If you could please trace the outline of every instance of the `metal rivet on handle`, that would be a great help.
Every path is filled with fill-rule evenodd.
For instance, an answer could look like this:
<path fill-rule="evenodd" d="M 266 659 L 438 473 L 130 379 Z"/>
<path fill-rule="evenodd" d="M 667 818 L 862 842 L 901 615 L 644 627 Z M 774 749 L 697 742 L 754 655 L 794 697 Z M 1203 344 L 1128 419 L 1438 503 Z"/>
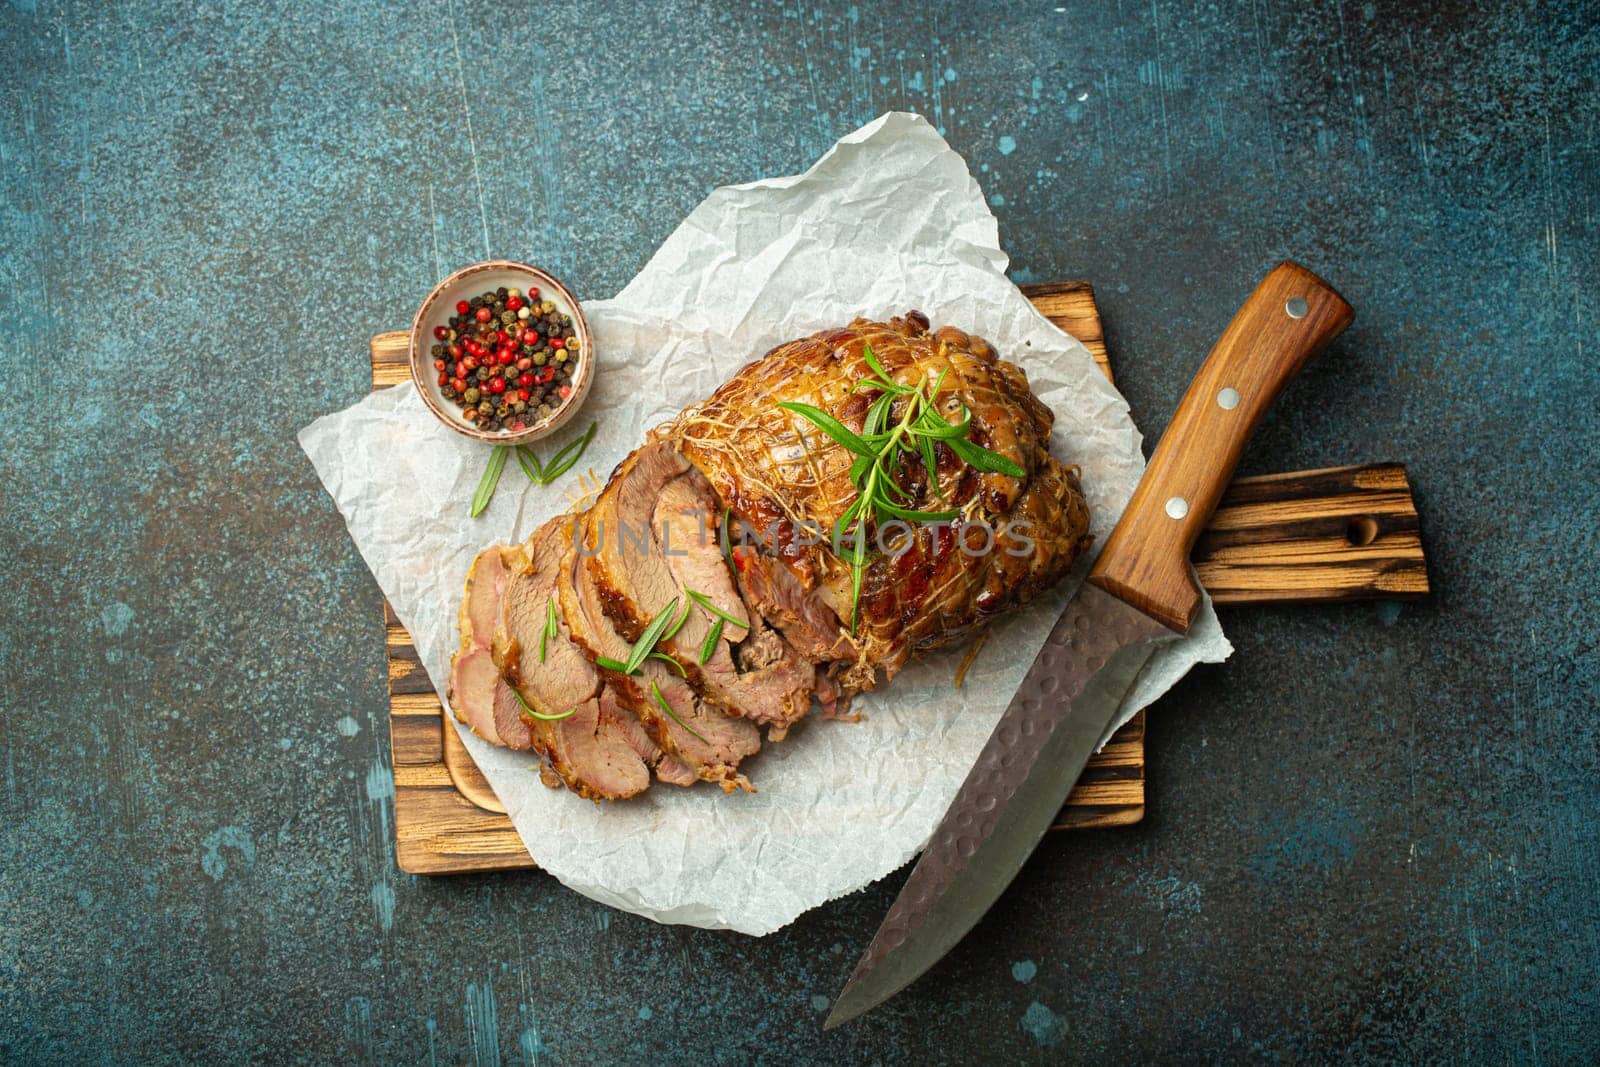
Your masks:
<path fill-rule="evenodd" d="M 1309 310 L 1307 301 L 1302 297 L 1297 297 L 1288 298 L 1285 305 L 1286 313 L 1291 317 L 1297 319 L 1305 317 Z"/>
<path fill-rule="evenodd" d="M 1238 406 L 1241 399 L 1240 393 L 1232 387 L 1225 387 L 1218 392 L 1216 399 L 1217 404 L 1224 410 L 1231 410 Z"/>
<path fill-rule="evenodd" d="M 1165 510 L 1169 517 L 1176 519 L 1181 519 L 1185 517 L 1189 508 L 1188 502 L 1182 497 L 1175 496 L 1166 501 Z"/>

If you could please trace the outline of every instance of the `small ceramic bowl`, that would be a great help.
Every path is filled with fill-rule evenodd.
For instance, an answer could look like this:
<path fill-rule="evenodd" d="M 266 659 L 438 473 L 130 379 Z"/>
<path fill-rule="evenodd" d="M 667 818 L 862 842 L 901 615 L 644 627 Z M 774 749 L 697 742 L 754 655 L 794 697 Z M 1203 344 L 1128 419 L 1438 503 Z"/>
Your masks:
<path fill-rule="evenodd" d="M 409 357 L 412 377 L 420 394 L 432 412 L 453 430 L 473 439 L 500 444 L 526 443 L 546 437 L 565 425 L 579 411 L 593 383 L 595 356 L 590 329 L 580 303 L 556 278 L 536 267 L 511 260 L 491 260 L 464 267 L 445 278 L 426 296 L 411 325 Z M 537 287 L 541 298 L 554 302 L 558 312 L 571 315 L 573 331 L 579 342 L 579 355 L 570 395 L 551 415 L 520 430 L 484 430 L 462 417 L 460 408 L 445 398 L 438 384 L 431 349 L 435 342 L 433 328 L 448 324 L 458 302 L 501 287 L 520 289 L 524 294 Z"/>

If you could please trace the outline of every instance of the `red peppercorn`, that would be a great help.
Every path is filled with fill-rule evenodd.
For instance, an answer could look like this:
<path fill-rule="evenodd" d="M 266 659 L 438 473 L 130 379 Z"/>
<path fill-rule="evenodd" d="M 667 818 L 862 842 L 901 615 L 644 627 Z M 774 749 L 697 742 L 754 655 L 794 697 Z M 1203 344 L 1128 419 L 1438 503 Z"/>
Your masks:
<path fill-rule="evenodd" d="M 448 329 L 442 325 L 434 326 L 433 333 L 434 337 L 438 340 L 444 340 L 448 335 Z"/>
<path fill-rule="evenodd" d="M 538 343 L 539 339 L 539 334 L 534 330 L 530 328 L 523 331 L 522 338 L 523 343 L 529 345 L 534 345 Z"/>
<path fill-rule="evenodd" d="M 456 312 L 460 315 L 467 315 L 471 309 L 471 304 L 465 300 L 461 300 L 456 303 L 455 308 Z"/>
<path fill-rule="evenodd" d="M 461 344 L 457 342 L 453 342 L 448 345 L 447 350 L 448 354 L 454 359 L 459 359 L 463 352 Z"/>
<path fill-rule="evenodd" d="M 564 399 L 570 396 L 571 386 L 564 385 L 559 388 L 559 396 Z"/>
<path fill-rule="evenodd" d="M 515 391 L 515 395 L 518 400 L 525 403 L 529 400 L 529 393 L 527 389 L 523 388 L 520 388 Z"/>
<path fill-rule="evenodd" d="M 502 350 L 499 354 L 497 358 L 498 363 L 503 366 L 509 366 L 514 363 L 515 359 L 514 351 L 509 350 Z"/>
<path fill-rule="evenodd" d="M 518 385 L 524 388 L 531 387 L 534 383 L 534 376 L 530 373 L 521 373 L 517 379 Z"/>
<path fill-rule="evenodd" d="M 454 389 L 459 393 L 465 391 L 467 387 L 465 380 L 459 376 L 451 382 Z"/>
<path fill-rule="evenodd" d="M 439 371 L 444 371 L 446 364 L 444 359 L 437 359 L 433 361 L 434 370 Z"/>
<path fill-rule="evenodd" d="M 533 366 L 533 362 L 531 358 L 527 357 L 523 357 L 516 361 L 516 366 L 519 371 L 526 371 Z"/>
<path fill-rule="evenodd" d="M 476 320 L 480 323 L 487 323 L 491 318 L 493 314 L 492 310 L 487 307 L 479 307 L 476 312 Z"/>
<path fill-rule="evenodd" d="M 538 299 L 540 295 L 540 289 L 537 287 L 531 287 L 528 291 L 527 297 L 530 302 Z"/>
<path fill-rule="evenodd" d="M 496 329 L 496 340 L 502 344 L 509 340 L 509 336 L 504 329 Z"/>
<path fill-rule="evenodd" d="M 488 387 L 490 392 L 498 395 L 504 393 L 507 387 L 504 378 L 494 378 L 489 380 Z"/>
<path fill-rule="evenodd" d="M 549 340 L 550 347 L 554 349 L 560 349 L 565 346 L 565 342 L 563 338 L 555 337 Z"/>
<path fill-rule="evenodd" d="M 546 366 L 542 372 L 539 379 L 541 383 L 547 383 L 553 380 L 557 369 L 553 366 Z"/>
<path fill-rule="evenodd" d="M 438 382 L 439 386 L 444 387 L 449 380 L 448 375 L 445 373 L 441 372 L 438 377 Z"/>
<path fill-rule="evenodd" d="M 469 357 L 462 361 L 463 371 L 470 372 L 475 371 L 480 366 L 480 362 L 476 357 Z"/>
<path fill-rule="evenodd" d="M 514 312 L 521 309 L 524 305 L 523 299 L 519 296 L 509 296 L 505 301 L 507 309 Z"/>

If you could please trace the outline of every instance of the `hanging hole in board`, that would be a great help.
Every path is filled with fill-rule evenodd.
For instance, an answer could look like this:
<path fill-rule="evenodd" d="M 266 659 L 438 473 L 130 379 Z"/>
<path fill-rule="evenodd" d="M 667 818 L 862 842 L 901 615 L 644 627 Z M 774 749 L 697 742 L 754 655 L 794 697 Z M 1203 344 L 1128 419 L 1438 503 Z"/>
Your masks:
<path fill-rule="evenodd" d="M 1361 516 L 1352 519 L 1347 526 L 1346 533 L 1347 540 L 1352 546 L 1363 547 L 1371 544 L 1378 537 L 1379 529 L 1377 521 L 1369 516 Z"/>

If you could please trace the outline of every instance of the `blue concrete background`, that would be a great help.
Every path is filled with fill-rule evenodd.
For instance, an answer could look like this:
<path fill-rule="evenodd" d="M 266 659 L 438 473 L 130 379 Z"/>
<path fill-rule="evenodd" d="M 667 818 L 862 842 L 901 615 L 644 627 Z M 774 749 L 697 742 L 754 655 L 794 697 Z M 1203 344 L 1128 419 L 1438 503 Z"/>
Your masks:
<path fill-rule="evenodd" d="M 0 1061 L 834 1062 L 1195 1060 L 1593 1062 L 1600 1057 L 1600 737 L 1596 651 L 1600 314 L 1600 36 L 1597 6 L 1334 3 L 960 4 L 577 3 L 97 4 L 13 0 L 0 14 L 0 585 L 7 601 L 0 644 Z M 821 909 L 766 940 L 654 925 L 578 898 L 539 873 L 433 881 L 399 875 L 393 862 L 380 597 L 292 437 L 300 425 L 367 392 L 366 338 L 399 324 L 440 274 L 490 253 L 542 262 L 592 297 L 615 292 L 711 186 L 802 169 L 842 133 L 892 107 L 924 112 L 970 160 L 994 206 L 1017 281 L 1086 277 L 1098 289 L 1123 387 L 1153 440 L 1199 359 L 1253 281 L 1285 255 L 1325 273 L 1359 309 L 1356 323 L 1270 414 L 1244 464 L 1250 473 L 1394 458 L 1411 467 L 1438 591 L 1426 604 L 1233 611 L 1234 661 L 1195 673 L 1152 713 L 1150 817 L 1135 829 L 1051 838 L 989 920 L 937 972 L 861 1024 L 824 1036 L 819 1023 L 903 876 Z"/>

